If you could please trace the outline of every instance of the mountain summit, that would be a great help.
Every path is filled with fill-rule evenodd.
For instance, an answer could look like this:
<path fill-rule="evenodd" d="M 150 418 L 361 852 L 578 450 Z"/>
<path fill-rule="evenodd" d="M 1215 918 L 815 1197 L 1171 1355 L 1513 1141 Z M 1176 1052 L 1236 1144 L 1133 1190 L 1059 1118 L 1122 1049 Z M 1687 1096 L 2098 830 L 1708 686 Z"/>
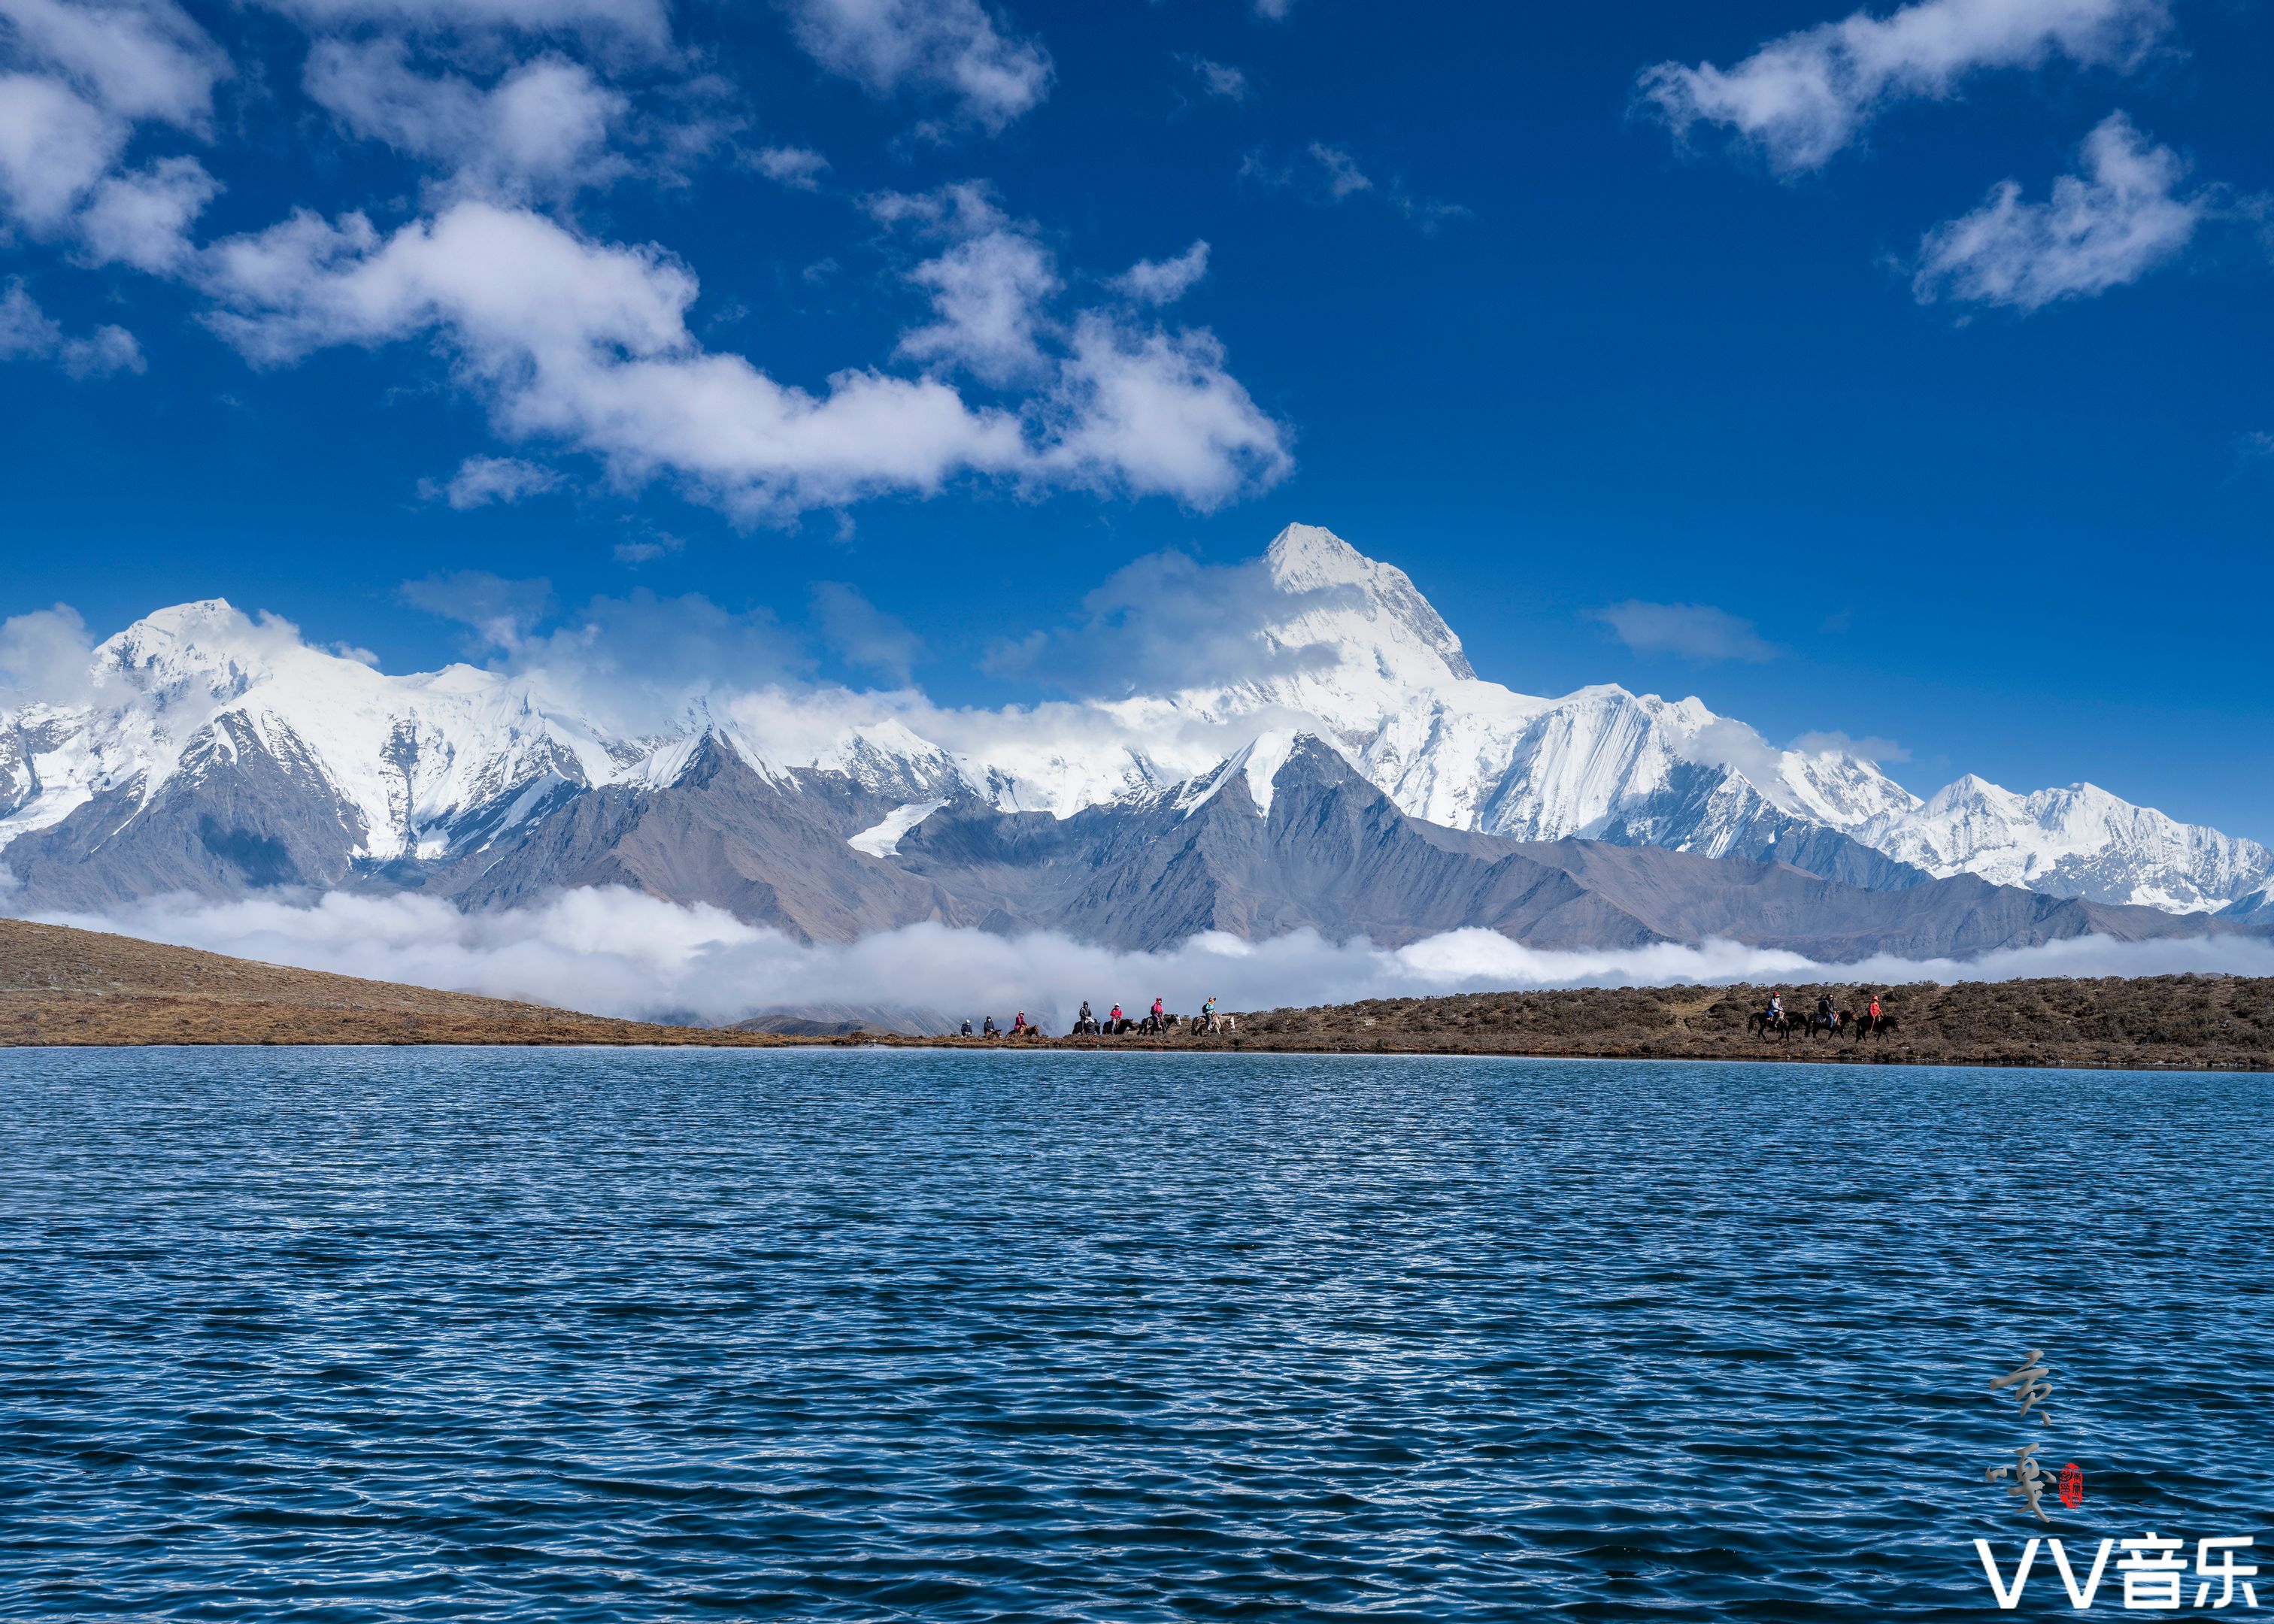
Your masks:
<path fill-rule="evenodd" d="M 1851 887 L 1887 892 L 1962 876 L 2091 903 L 2255 916 L 2274 876 L 2274 854 L 2260 845 L 2180 823 L 2084 785 L 2021 795 L 1969 776 L 1922 801 L 1854 753 L 1778 748 L 1702 704 L 1600 685 L 1546 699 L 1478 678 L 1457 635 L 1404 574 L 1319 527 L 1294 524 L 1272 540 L 1255 580 L 1223 607 L 1222 672 L 1185 675 L 1168 691 L 993 712 L 943 711 L 914 695 L 773 686 L 737 691 L 721 672 L 662 707 L 631 708 L 582 672 L 472 668 L 393 676 L 216 599 L 159 609 L 94 650 L 84 675 L 0 713 L 0 867 L 33 906 L 99 906 L 170 891 L 221 896 L 262 885 L 436 887 L 473 900 L 507 900 L 553 885 L 617 880 L 676 895 L 672 872 L 708 876 L 696 890 L 759 918 L 809 885 L 782 865 L 804 862 L 827 930 L 927 914 L 947 881 L 913 877 L 950 830 L 1108 816 L 1168 838 L 1159 818 L 1270 820 L 1289 764 L 1328 748 L 1397 816 L 1454 834 L 1511 842 L 1591 841 L 1788 866 Z M 621 845 L 636 831 L 651 855 L 628 868 Z M 652 714 L 666 719 L 629 727 L 606 718 Z"/>

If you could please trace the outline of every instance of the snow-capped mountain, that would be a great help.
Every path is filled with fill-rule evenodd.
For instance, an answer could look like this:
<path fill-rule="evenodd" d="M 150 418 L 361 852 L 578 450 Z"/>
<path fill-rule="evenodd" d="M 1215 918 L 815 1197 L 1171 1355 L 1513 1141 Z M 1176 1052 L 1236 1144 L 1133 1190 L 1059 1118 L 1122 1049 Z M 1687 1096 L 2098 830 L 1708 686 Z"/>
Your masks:
<path fill-rule="evenodd" d="M 455 884 L 534 830 L 666 790 L 733 757 L 766 793 L 828 803 L 826 823 L 862 861 L 890 865 L 928 817 L 957 805 L 1067 819 L 1093 808 L 1200 808 L 1236 778 L 1254 812 L 1268 816 L 1280 768 L 1306 734 L 1323 739 L 1405 816 L 1457 831 L 1528 841 L 1584 838 L 1790 864 L 1842 882 L 1888 891 L 1963 874 L 2063 897 L 2207 913 L 2261 891 L 2274 877 L 2267 848 L 2134 807 L 2087 785 L 2022 796 L 1969 778 L 1922 801 L 1859 756 L 1832 749 L 1778 748 L 1701 704 L 1598 685 L 1555 699 L 1523 695 L 1475 674 L 1455 633 L 1403 573 L 1315 527 L 1290 525 L 1259 563 L 1269 586 L 1229 643 L 1241 669 L 1162 692 L 985 711 L 941 710 L 913 694 L 733 685 L 732 673 L 643 710 L 636 726 L 587 672 L 536 665 L 388 675 L 215 599 L 158 611 L 94 649 L 83 679 L 0 713 L 0 863 L 35 898 L 96 901 L 180 888 L 215 894 L 260 883 Z"/>

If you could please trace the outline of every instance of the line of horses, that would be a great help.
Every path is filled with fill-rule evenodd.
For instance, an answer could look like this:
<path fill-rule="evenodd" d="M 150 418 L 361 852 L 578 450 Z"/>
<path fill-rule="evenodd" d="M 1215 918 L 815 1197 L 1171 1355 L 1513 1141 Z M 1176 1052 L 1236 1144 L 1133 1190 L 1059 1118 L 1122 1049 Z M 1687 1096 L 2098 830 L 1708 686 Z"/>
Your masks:
<path fill-rule="evenodd" d="M 1076 1020 L 1067 1037 L 1139 1035 L 1143 1036 L 1201 1035 L 1236 1032 L 1237 1017 L 1222 1011 L 1185 1017 L 1165 1011 L 1156 1018 L 1148 1011 L 1140 1017 L 1102 1020 L 1093 1018 Z M 1009 1027 L 999 1026 L 990 1015 L 975 1033 L 968 1020 L 964 1021 L 959 1036 L 991 1041 L 1046 1041 L 1048 1034 L 1039 1022 L 1028 1020 L 1022 1011 Z"/>
<path fill-rule="evenodd" d="M 1811 1038 L 1830 1037 L 1835 1040 L 1844 1036 L 1859 1044 L 1867 1035 L 1878 1041 L 1897 1031 L 1897 1018 L 1883 1013 L 1875 1018 L 1867 1011 L 1863 1013 L 1844 1010 L 1772 1013 L 1766 1009 L 1754 1011 L 1748 1019 L 1749 1035 L 1788 1042 L 1796 1030 Z"/>

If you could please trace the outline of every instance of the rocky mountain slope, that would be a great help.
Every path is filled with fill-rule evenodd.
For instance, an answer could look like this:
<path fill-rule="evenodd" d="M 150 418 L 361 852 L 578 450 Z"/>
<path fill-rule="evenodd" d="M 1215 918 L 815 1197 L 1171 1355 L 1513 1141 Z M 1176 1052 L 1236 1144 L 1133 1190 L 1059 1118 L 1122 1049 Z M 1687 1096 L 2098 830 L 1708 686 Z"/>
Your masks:
<path fill-rule="evenodd" d="M 159 611 L 96 648 L 83 680 L 0 714 L 0 867 L 17 908 L 100 908 L 165 891 L 221 897 L 269 886 L 430 889 L 474 906 L 509 905 L 563 886 L 618 883 L 835 939 L 912 920 L 1061 927 L 1104 942 L 1157 944 L 1203 928 L 1264 936 L 1301 923 L 1392 941 L 1472 923 L 1558 944 L 1697 936 L 1947 951 L 2082 928 L 2148 933 L 2131 906 L 2246 926 L 2263 909 L 2274 853 L 2079 786 L 2021 796 L 1969 777 L 1922 801 L 1860 757 L 1833 749 L 1777 748 L 1700 704 L 1596 686 L 1554 700 L 1518 695 L 1473 673 L 1457 636 L 1402 573 L 1314 527 L 1289 526 L 1262 559 L 1261 603 L 1227 605 L 1234 671 L 1163 692 L 982 714 L 941 711 L 912 695 L 706 684 L 652 726 L 611 725 L 591 691 L 545 669 L 388 675 L 215 600 Z M 1557 860 L 1530 848 L 1577 840 L 1653 855 Z M 1683 900 L 1668 913 L 1634 906 L 1633 873 Z"/>

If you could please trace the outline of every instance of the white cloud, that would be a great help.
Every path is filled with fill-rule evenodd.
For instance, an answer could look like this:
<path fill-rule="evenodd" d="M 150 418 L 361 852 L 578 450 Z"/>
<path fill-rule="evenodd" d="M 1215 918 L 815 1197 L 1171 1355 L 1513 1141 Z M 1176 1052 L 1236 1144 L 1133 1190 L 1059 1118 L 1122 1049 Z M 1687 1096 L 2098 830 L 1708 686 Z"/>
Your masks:
<path fill-rule="evenodd" d="M 1253 9 L 1258 17 L 1268 20 L 1283 21 L 1291 14 L 1294 0 L 1253 0 Z"/>
<path fill-rule="evenodd" d="M 609 151 L 611 132 L 629 119 L 630 101 L 581 64 L 551 55 L 518 64 L 487 88 L 455 73 L 425 74 L 413 68 L 401 40 L 380 38 L 358 41 L 319 40 L 310 49 L 304 79 L 307 94 L 355 135 L 450 169 L 460 187 L 508 199 L 529 194 L 563 197 L 584 186 L 606 184 L 629 170 L 625 160 Z"/>
<path fill-rule="evenodd" d="M 1408 189 L 1401 177 L 1380 184 L 1346 147 L 1314 140 L 1299 157 L 1276 162 L 1261 147 L 1244 154 L 1238 176 L 1276 189 L 1301 188 L 1321 204 L 1340 204 L 1356 198 L 1373 198 L 1405 217 L 1426 235 L 1434 235 L 1447 221 L 1471 216 L 1472 211 L 1464 205 L 1417 195 Z"/>
<path fill-rule="evenodd" d="M 1236 685 L 1331 665 L 1337 656 L 1325 646 L 1288 647 L 1268 635 L 1299 617 L 1348 601 L 1346 588 L 1291 592 L 1280 586 L 1261 558 L 1226 566 L 1206 565 L 1180 552 L 1168 551 L 1132 560 L 1083 597 L 1081 622 L 1054 633 L 1036 633 L 1018 643 L 998 646 L 987 659 L 989 670 L 1034 675 L 1067 692 L 1111 698 Z"/>
<path fill-rule="evenodd" d="M 599 41 L 624 41 L 660 48 L 670 41 L 667 0 L 266 0 L 267 4 L 312 26 L 331 29 L 365 25 L 429 34 L 461 34 L 481 30 L 579 35 Z"/>
<path fill-rule="evenodd" d="M 1209 96 L 1239 103 L 1246 102 L 1253 93 L 1253 87 L 1246 74 L 1239 68 L 1200 56 L 1184 56 L 1179 58 L 1188 65 L 1205 93 Z"/>
<path fill-rule="evenodd" d="M 16 55 L 24 64 L 58 74 L 112 115 L 125 121 L 152 120 L 200 132 L 210 124 L 214 86 L 231 71 L 227 58 L 185 12 L 168 0 L 109 0 L 89 4 L 62 0 L 0 0 L 0 15 Z"/>
<path fill-rule="evenodd" d="M 550 582 L 543 578 L 511 579 L 482 570 L 461 570 L 403 583 L 399 591 L 404 601 L 437 617 L 465 626 L 476 635 L 478 651 L 493 648 L 513 654 L 527 646 L 538 625 L 550 613 L 553 601 Z"/>
<path fill-rule="evenodd" d="M 1374 189 L 1374 183 L 1362 170 L 1352 154 L 1344 148 L 1314 141 L 1308 148 L 1309 154 L 1324 172 L 1325 183 L 1329 196 L 1336 201 Z"/>
<path fill-rule="evenodd" d="M 801 44 L 824 68 L 860 83 L 880 97 L 907 89 L 950 101 L 962 118 L 990 132 L 998 132 L 1045 99 L 1054 69 L 1040 42 L 1011 35 L 980 0 L 789 0 L 794 31 Z"/>
<path fill-rule="evenodd" d="M 102 376 L 123 371 L 141 372 L 147 365 L 137 341 L 124 329 L 113 325 L 100 326 L 84 336 L 71 337 L 36 304 L 20 282 L 11 282 L 0 295 L 0 359 L 53 360 L 74 379 Z"/>
<path fill-rule="evenodd" d="M 487 398 L 500 430 L 513 439 L 552 440 L 597 455 L 627 483 L 672 470 L 734 515 L 761 520 L 890 489 L 930 493 L 960 471 L 1013 472 L 1029 459 L 1014 416 L 970 408 L 946 385 L 854 370 L 837 374 L 824 396 L 776 383 L 738 355 L 704 352 L 684 320 L 697 289 L 692 274 L 659 250 L 594 243 L 537 214 L 467 200 L 381 238 L 359 214 L 333 224 L 303 213 L 262 233 L 215 244 L 207 257 L 207 284 L 224 305 L 212 324 L 254 360 L 279 365 L 328 345 L 374 345 L 435 332 L 456 350 L 462 376 Z"/>
<path fill-rule="evenodd" d="M 60 602 L 51 609 L 27 613 L 0 620 L 0 709 L 39 702 L 64 708 L 90 703 L 96 697 L 100 680 L 93 657 L 94 643 L 79 613 Z M 10 319 L 7 300 L 0 297 L 0 353 L 4 353 Z"/>
<path fill-rule="evenodd" d="M 1206 240 L 1197 240 L 1183 253 L 1167 260 L 1141 260 L 1111 282 L 1111 286 L 1127 297 L 1144 304 L 1164 304 L 1175 302 L 1206 275 L 1210 248 Z"/>
<path fill-rule="evenodd" d="M 1913 289 L 1921 304 L 1943 299 L 2035 310 L 2064 298 L 2094 296 L 2134 282 L 2179 255 L 2213 208 L 2209 193 L 2180 194 L 2187 166 L 2171 148 L 2151 145 L 2120 112 L 2110 116 L 2088 136 L 2082 148 L 2082 174 L 2058 177 L 2045 203 L 2024 202 L 2019 184 L 2009 179 L 1994 187 L 1977 210 L 1933 228 L 1922 240 Z"/>
<path fill-rule="evenodd" d="M 180 273 L 194 251 L 189 235 L 190 228 L 222 188 L 197 159 L 177 155 L 159 161 L 143 170 L 108 177 L 95 189 L 78 222 L 83 245 L 95 262 L 122 262 L 156 275 Z"/>
<path fill-rule="evenodd" d="M 1862 11 L 1769 41 L 1731 69 L 1662 62 L 1639 76 L 1639 100 L 1682 135 L 1701 124 L 1728 127 L 1736 139 L 1757 147 L 1773 168 L 1788 173 L 1818 169 L 1857 139 L 1870 121 L 1899 99 L 1946 99 L 1972 74 L 1992 69 L 2028 67 L 2059 56 L 2086 65 L 2127 68 L 2136 63 L 2169 25 L 2168 0 L 1922 0 L 1880 18 Z"/>
<path fill-rule="evenodd" d="M 1028 229 L 1001 223 L 961 241 L 910 271 L 909 280 L 930 292 L 937 320 L 904 334 L 898 353 L 918 361 L 960 363 L 986 382 L 1000 386 L 1036 380 L 1049 371 L 1037 335 L 1043 306 L 1060 288 L 1050 255 Z"/>
<path fill-rule="evenodd" d="M 1710 605 L 1666 604 L 1629 600 L 1594 612 L 1593 617 L 1608 625 L 1617 639 L 1637 653 L 1647 655 L 1669 654 L 1697 661 L 1739 660 L 1758 663 L 1775 658 L 1780 650 L 1762 638 L 1751 622 Z"/>
<path fill-rule="evenodd" d="M 166 0 L 117 0 L 112 4 L 67 4 L 63 0 L 0 0 L 0 212 L 37 237 L 81 236 L 92 258 L 162 270 L 178 263 L 187 226 L 217 189 L 196 160 L 167 158 L 132 176 L 115 172 L 139 124 L 156 122 L 200 137 L 209 132 L 215 86 L 231 71 L 225 56 L 184 13 Z"/>
<path fill-rule="evenodd" d="M 428 500 L 441 498 L 455 510 L 464 511 L 493 503 L 510 503 L 559 488 L 562 479 L 556 470 L 521 459 L 485 456 L 468 457 L 448 482 L 421 481 L 420 492 Z"/>
<path fill-rule="evenodd" d="M 1808 753 L 1849 756 L 1875 764 L 1908 762 L 1912 758 L 1910 750 L 1895 741 L 1874 736 L 1855 737 L 1836 730 L 1806 732 L 1794 740 L 1789 748 Z"/>
<path fill-rule="evenodd" d="M 34 232 L 46 235 L 64 228 L 86 194 L 117 160 L 125 145 L 127 128 L 56 79 L 13 72 L 0 75 L 0 204 Z"/>
<path fill-rule="evenodd" d="M 2274 973 L 2274 944 L 2242 937 L 2205 937 L 2132 944 L 2090 936 L 1964 960 L 1880 958 L 1829 966 L 1794 953 L 1721 942 L 1580 952 L 1533 950 L 1480 929 L 1446 933 L 1397 949 L 1329 942 L 1307 930 L 1255 944 L 1210 932 L 1160 952 L 1123 952 L 1050 933 L 1012 937 L 926 923 L 870 936 L 849 944 L 803 944 L 708 906 L 682 907 L 624 889 L 571 891 L 537 906 L 466 914 L 432 897 L 329 894 L 310 903 L 270 897 L 217 903 L 168 897 L 108 914 L 43 914 L 37 918 L 304 968 L 553 1004 L 606 1016 L 730 1022 L 759 1011 L 860 1005 L 924 1011 L 953 1019 L 1025 1011 L 1063 1031 L 1079 1004 L 1143 1005 L 1156 992 L 1184 1011 L 1214 995 L 1231 1011 L 1397 996 L 1560 987 L 1832 981 L 1863 985 L 2054 976 Z"/>
<path fill-rule="evenodd" d="M 1219 507 L 1248 490 L 1265 488 L 1283 479 L 1294 465 L 1286 429 L 1262 410 L 1226 368 L 1223 347 L 1208 330 L 1135 329 L 1092 311 L 1079 316 L 1052 403 L 1053 437 L 1035 459 L 1040 471 L 1097 489 L 1171 496 L 1201 510 Z"/>
<path fill-rule="evenodd" d="M 827 159 L 818 152 L 797 147 L 779 146 L 761 148 L 746 155 L 749 166 L 771 180 L 796 190 L 812 191 L 818 188 L 820 177 L 830 167 Z"/>

